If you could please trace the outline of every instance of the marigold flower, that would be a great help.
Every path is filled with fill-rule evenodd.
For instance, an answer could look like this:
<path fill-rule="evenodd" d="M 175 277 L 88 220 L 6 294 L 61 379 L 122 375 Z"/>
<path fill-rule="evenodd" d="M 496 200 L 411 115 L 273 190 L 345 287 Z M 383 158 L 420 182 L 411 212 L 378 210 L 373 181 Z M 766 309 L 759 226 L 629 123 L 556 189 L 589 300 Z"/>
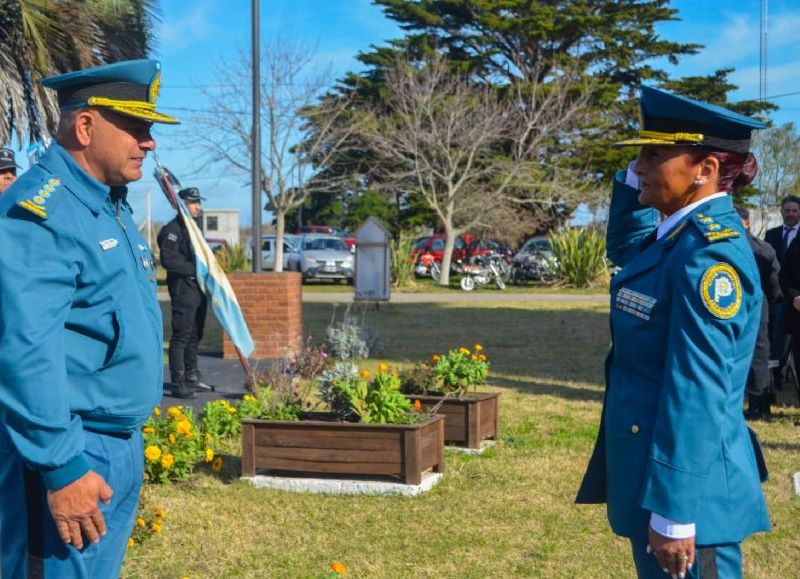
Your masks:
<path fill-rule="evenodd" d="M 176 418 L 182 414 L 181 409 L 179 406 L 172 406 L 167 409 L 167 411 L 168 415 L 174 418 Z"/>
<path fill-rule="evenodd" d="M 362 378 L 369 378 L 371 375 L 369 371 L 365 369 L 363 370 L 361 370 L 360 373 L 359 373 Z"/>
<path fill-rule="evenodd" d="M 162 530 L 162 526 L 161 524 L 156 522 L 151 525 L 151 530 L 156 534 L 160 533 Z"/>
<path fill-rule="evenodd" d="M 145 520 L 140 517 L 136 519 L 136 525 L 139 527 L 145 527 L 146 525 L 146 524 Z"/>
<path fill-rule="evenodd" d="M 145 450 L 145 456 L 148 461 L 152 462 L 156 462 L 161 458 L 162 452 L 159 447 L 154 445 L 149 445 Z"/>
<path fill-rule="evenodd" d="M 160 416 L 161 414 L 161 408 L 158 406 L 156 406 L 153 411 L 153 414 L 156 416 Z"/>
<path fill-rule="evenodd" d="M 221 456 L 217 456 L 214 460 L 211 468 L 214 473 L 218 473 L 221 471 L 223 464 L 223 459 Z"/>
<path fill-rule="evenodd" d="M 170 433 L 168 436 L 169 443 L 172 445 L 174 445 L 176 441 L 176 438 L 174 434 Z"/>
<path fill-rule="evenodd" d="M 144 427 L 142 431 L 143 433 L 147 434 L 151 434 L 155 432 L 155 429 L 152 427 Z"/>
<path fill-rule="evenodd" d="M 129 538 L 128 540 L 127 547 L 129 548 L 134 547 L 136 543 L 134 539 L 133 538 Z"/>
<path fill-rule="evenodd" d="M 183 435 L 190 436 L 192 433 L 192 427 L 191 422 L 185 418 L 177 423 L 176 428 L 176 432 Z"/>
<path fill-rule="evenodd" d="M 205 453 L 205 462 L 209 463 L 210 462 L 211 462 L 215 455 L 214 452 L 215 451 L 211 448 L 206 448 Z"/>
<path fill-rule="evenodd" d="M 438 355 L 434 355 L 433 354 L 432 359 L 434 363 L 438 363 L 440 361 L 441 357 Z"/>
<path fill-rule="evenodd" d="M 243 400 L 247 402 L 254 402 L 257 400 L 256 399 L 253 395 L 247 394 L 245 396 L 244 394 Z"/>
<path fill-rule="evenodd" d="M 462 355 L 467 355 L 471 354 L 471 351 L 466 348 L 463 347 L 459 349 L 459 353 L 464 354 Z"/>
<path fill-rule="evenodd" d="M 162 508 L 158 508 L 154 510 L 155 517 L 159 519 L 160 519 L 164 518 L 166 514 L 165 510 L 161 509 Z"/>
<path fill-rule="evenodd" d="M 477 361 L 479 360 L 478 356 L 474 355 L 471 356 L 471 361 Z"/>
<path fill-rule="evenodd" d="M 330 564 L 330 568 L 336 573 L 340 575 L 345 574 L 347 571 L 347 567 L 343 563 L 336 561 L 335 561 Z"/>
<path fill-rule="evenodd" d="M 483 350 L 483 346 L 481 344 L 477 343 L 476 343 L 473 348 L 476 352 L 479 352 Z"/>
<path fill-rule="evenodd" d="M 422 406 L 421 401 L 417 399 L 417 400 L 414 401 L 413 406 L 414 410 L 416 411 L 420 411 L 422 410 Z"/>
<path fill-rule="evenodd" d="M 226 409 L 229 414 L 234 414 L 237 412 L 235 408 L 230 406 L 227 406 Z"/>
<path fill-rule="evenodd" d="M 161 466 L 166 470 L 172 467 L 174 463 L 174 457 L 171 453 L 167 453 L 162 456 L 161 461 Z"/>
<path fill-rule="evenodd" d="M 385 373 L 387 372 L 389 368 L 387 364 L 385 363 L 381 363 L 379 366 L 379 372 L 381 373 Z"/>
<path fill-rule="evenodd" d="M 478 357 L 479 360 L 482 361 L 486 361 L 487 359 L 486 355 L 482 354 L 481 353 Z"/>

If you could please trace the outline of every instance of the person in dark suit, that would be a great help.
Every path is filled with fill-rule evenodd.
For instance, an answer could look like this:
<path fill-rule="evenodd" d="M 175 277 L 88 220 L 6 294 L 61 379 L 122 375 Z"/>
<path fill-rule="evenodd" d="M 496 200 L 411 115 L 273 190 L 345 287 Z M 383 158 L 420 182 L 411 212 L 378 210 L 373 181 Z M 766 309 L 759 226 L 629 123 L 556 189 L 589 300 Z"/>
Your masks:
<path fill-rule="evenodd" d="M 781 214 L 783 221 L 783 225 L 770 229 L 766 232 L 764 240 L 773 247 L 782 270 L 785 270 L 785 258 L 788 249 L 796 237 L 800 226 L 800 197 L 789 195 L 781 200 Z M 769 324 L 770 358 L 774 360 L 782 360 L 786 341 L 786 336 L 791 333 L 786 326 L 787 311 L 791 305 L 784 300 L 780 300 L 769 305 Z M 777 388 L 781 385 L 782 368 L 777 368 L 774 375 Z"/>
<path fill-rule="evenodd" d="M 769 243 L 754 236 L 750 231 L 750 213 L 745 207 L 735 207 L 743 223 L 757 264 L 762 289 L 764 296 L 758 337 L 747 381 L 746 391 L 748 395 L 748 409 L 744 416 L 749 420 L 767 418 L 771 413 L 771 398 L 769 369 L 770 347 L 768 327 L 769 313 L 769 305 L 784 300 L 779 278 L 780 266 L 774 249 Z"/>
<path fill-rule="evenodd" d="M 780 278 L 782 288 L 787 306 L 785 323 L 786 333 L 792 336 L 792 355 L 796 363 L 800 358 L 800 244 L 796 239 L 788 248 L 784 256 L 784 261 L 781 267 Z"/>
<path fill-rule="evenodd" d="M 636 161 L 615 176 L 607 232 L 608 258 L 623 268 L 612 280 L 610 291 L 611 348 L 606 361 L 606 388 L 598 437 L 576 503 L 606 503 L 609 522 L 614 533 L 629 539 L 638 577 L 647 579 L 733 577 L 742 577 L 741 542 L 748 536 L 771 528 L 754 446 L 742 413 L 745 385 L 758 334 L 763 299 L 756 262 L 729 192 L 753 181 L 758 163 L 749 151 L 752 130 L 765 128 L 764 124 L 729 110 L 643 86 L 640 103 L 643 125 L 638 136 L 618 144 L 642 147 Z"/>

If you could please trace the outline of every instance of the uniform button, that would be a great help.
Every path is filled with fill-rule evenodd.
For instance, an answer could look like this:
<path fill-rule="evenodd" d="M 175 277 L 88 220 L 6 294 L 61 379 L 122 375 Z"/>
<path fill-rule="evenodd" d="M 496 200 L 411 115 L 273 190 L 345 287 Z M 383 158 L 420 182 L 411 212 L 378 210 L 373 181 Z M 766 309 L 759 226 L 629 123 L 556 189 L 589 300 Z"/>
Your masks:
<path fill-rule="evenodd" d="M 638 434 L 640 430 L 639 426 L 637 424 L 633 424 L 631 427 L 631 433 L 634 434 Z"/>

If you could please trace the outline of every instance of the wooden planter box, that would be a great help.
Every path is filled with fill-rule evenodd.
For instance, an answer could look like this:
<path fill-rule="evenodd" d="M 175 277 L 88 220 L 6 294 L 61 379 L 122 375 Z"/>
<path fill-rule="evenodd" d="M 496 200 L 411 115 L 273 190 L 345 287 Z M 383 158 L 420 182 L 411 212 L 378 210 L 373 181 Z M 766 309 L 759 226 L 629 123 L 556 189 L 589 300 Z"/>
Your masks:
<path fill-rule="evenodd" d="M 452 444 L 473 449 L 480 448 L 482 441 L 488 439 L 496 439 L 499 434 L 498 419 L 498 399 L 501 393 L 476 393 L 466 395 L 462 398 L 453 397 L 447 398 L 439 409 L 437 413 L 446 417 L 445 428 L 445 441 Z M 441 396 L 408 395 L 412 401 L 419 400 L 425 409 L 434 407 L 442 400 Z"/>
<path fill-rule="evenodd" d="M 380 478 L 387 477 L 398 479 L 407 484 L 420 484 L 424 471 L 444 472 L 444 416 L 437 415 L 422 423 L 409 425 L 386 425 L 334 422 L 321 420 L 275 421 L 247 419 L 242 421 L 242 476 L 254 476 L 257 470 L 263 469 L 279 473 L 351 476 Z"/>

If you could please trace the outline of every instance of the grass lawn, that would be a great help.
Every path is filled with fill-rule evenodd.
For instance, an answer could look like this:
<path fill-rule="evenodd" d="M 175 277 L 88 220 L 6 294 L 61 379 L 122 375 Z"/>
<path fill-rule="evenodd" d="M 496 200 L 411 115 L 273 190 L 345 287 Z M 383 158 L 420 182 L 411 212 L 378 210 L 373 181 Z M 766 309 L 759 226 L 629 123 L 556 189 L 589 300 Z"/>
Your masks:
<path fill-rule="evenodd" d="M 501 439 L 492 451 L 477 458 L 448 453 L 446 476 L 434 490 L 416 498 L 305 495 L 257 489 L 237 480 L 240 464 L 237 448 L 232 448 L 221 477 L 199 472 L 189 484 L 174 486 L 146 486 L 145 495 L 151 505 L 167 509 L 163 533 L 148 543 L 129 550 L 123 577 L 191 577 L 314 578 L 326 576 L 331 561 L 341 561 L 350 568 L 345 577 L 374 578 L 634 577 L 628 544 L 609 531 L 603 506 L 577 506 L 572 504 L 597 431 L 602 394 L 602 361 L 608 343 L 607 306 L 593 304 L 461 303 L 457 304 L 397 304 L 367 313 L 367 320 L 386 345 L 380 356 L 366 363 L 372 369 L 383 360 L 393 364 L 419 360 L 444 349 L 481 342 L 492 361 L 489 389 L 501 390 Z M 791 474 L 800 469 L 800 420 L 796 393 L 784 390 L 775 421 L 755 424 L 764 445 L 772 476 L 765 489 L 775 530 L 744 542 L 745 577 L 795 577 L 800 560 L 800 499 L 792 495 Z M 306 332 L 320 338 L 331 317 L 331 304 L 304 304 Z"/>

